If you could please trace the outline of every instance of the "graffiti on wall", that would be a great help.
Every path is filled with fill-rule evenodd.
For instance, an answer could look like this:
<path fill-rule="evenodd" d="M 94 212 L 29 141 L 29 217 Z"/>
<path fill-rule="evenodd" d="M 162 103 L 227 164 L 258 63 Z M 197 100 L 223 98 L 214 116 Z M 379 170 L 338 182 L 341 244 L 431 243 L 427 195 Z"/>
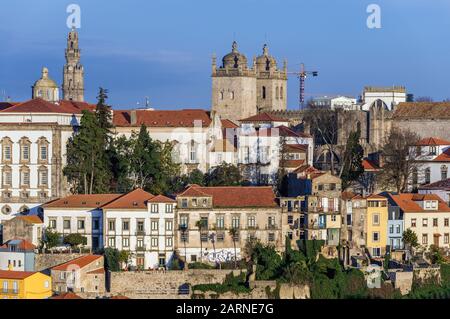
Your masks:
<path fill-rule="evenodd" d="M 212 263 L 218 262 L 222 263 L 223 262 L 229 262 L 234 261 L 234 249 L 219 249 L 215 250 L 205 250 L 203 253 L 203 259 L 208 261 Z M 241 257 L 240 256 L 240 252 L 238 249 L 236 252 L 236 258 L 238 261 Z"/>

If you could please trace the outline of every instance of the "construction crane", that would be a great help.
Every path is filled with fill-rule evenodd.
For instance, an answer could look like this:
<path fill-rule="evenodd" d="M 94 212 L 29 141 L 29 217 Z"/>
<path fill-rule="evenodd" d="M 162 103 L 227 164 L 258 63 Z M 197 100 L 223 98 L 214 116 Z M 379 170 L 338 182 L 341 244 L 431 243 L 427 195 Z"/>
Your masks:
<path fill-rule="evenodd" d="M 299 80 L 299 106 L 300 110 L 304 109 L 305 99 L 305 82 L 308 75 L 312 75 L 314 77 L 318 76 L 318 71 L 309 71 L 305 70 L 305 68 L 304 63 L 301 63 L 300 68 L 300 72 L 288 72 L 288 74 L 297 76 Z"/>

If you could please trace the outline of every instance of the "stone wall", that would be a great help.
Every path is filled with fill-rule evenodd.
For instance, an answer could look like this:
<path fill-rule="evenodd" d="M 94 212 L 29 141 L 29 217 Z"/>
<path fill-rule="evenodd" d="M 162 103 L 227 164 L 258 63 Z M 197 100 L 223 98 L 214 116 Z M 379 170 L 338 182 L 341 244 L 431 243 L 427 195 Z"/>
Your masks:
<path fill-rule="evenodd" d="M 71 253 L 73 254 L 36 254 L 35 257 L 35 271 L 43 271 L 58 265 L 69 261 L 82 256 L 86 255 L 88 254 Z"/>
<path fill-rule="evenodd" d="M 122 295 L 134 299 L 163 299 L 167 298 L 176 299 L 189 299 L 191 294 L 179 294 L 180 289 L 186 288 L 188 283 L 189 285 L 222 283 L 227 275 L 233 272 L 235 276 L 240 274 L 240 270 L 215 270 L 192 269 L 184 271 L 174 271 L 160 272 L 156 271 L 148 272 L 111 272 L 111 280 L 110 291 L 111 295 Z"/>

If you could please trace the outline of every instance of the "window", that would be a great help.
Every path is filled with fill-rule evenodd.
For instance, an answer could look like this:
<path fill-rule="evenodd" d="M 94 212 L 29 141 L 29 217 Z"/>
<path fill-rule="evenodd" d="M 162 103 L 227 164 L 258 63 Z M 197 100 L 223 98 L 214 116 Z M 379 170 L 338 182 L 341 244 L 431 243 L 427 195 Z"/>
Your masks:
<path fill-rule="evenodd" d="M 394 225 L 390 225 L 389 229 L 389 233 L 392 234 L 394 233 Z"/>
<path fill-rule="evenodd" d="M 264 85 L 262 88 L 262 99 L 266 99 L 266 88 Z"/>
<path fill-rule="evenodd" d="M 372 239 L 374 242 L 378 242 L 380 240 L 379 235 L 380 235 L 379 232 L 373 232 L 372 235 Z"/>
<path fill-rule="evenodd" d="M 414 218 L 415 219 L 411 219 L 411 227 L 416 227 L 416 219 Z"/>
<path fill-rule="evenodd" d="M 109 237 L 108 240 L 108 246 L 114 248 L 116 245 L 115 237 Z"/>
<path fill-rule="evenodd" d="M 10 161 L 12 160 L 11 151 L 11 145 L 5 145 L 3 148 L 3 160 L 6 161 Z"/>
<path fill-rule="evenodd" d="M 151 223 L 151 230 L 153 231 L 157 231 L 159 227 L 158 228 L 159 224 L 157 220 L 152 220 Z"/>
<path fill-rule="evenodd" d="M 217 215 L 216 218 L 216 228 L 219 229 L 224 229 L 224 215 Z"/>
<path fill-rule="evenodd" d="M 47 145 L 40 145 L 39 150 L 39 157 L 41 161 L 47 161 L 48 157 L 48 150 Z"/>
<path fill-rule="evenodd" d="M 43 167 L 39 169 L 39 185 L 42 186 L 47 186 L 48 184 L 48 172 L 47 168 Z"/>
<path fill-rule="evenodd" d="M 122 240 L 122 246 L 125 247 L 129 247 L 129 238 L 127 237 L 123 237 Z"/>
<path fill-rule="evenodd" d="M 433 227 L 438 227 L 438 218 L 433 218 Z"/>
<path fill-rule="evenodd" d="M 428 225 L 428 219 L 427 218 L 423 218 L 422 221 L 422 225 L 423 227 L 427 227 Z"/>
<path fill-rule="evenodd" d="M 12 171 L 10 167 L 3 167 L 3 186 L 5 187 L 12 186 Z"/>
<path fill-rule="evenodd" d="M 422 237 L 422 243 L 423 245 L 427 245 L 428 243 L 428 236 L 427 234 L 423 234 Z"/>
<path fill-rule="evenodd" d="M 189 234 L 186 230 L 186 232 L 181 232 L 181 234 L 180 238 L 182 242 L 189 242 Z"/>
<path fill-rule="evenodd" d="M 192 200 L 192 206 L 196 207 L 197 205 L 197 200 L 198 199 L 194 198 Z"/>
<path fill-rule="evenodd" d="M 8 292 L 8 281 L 3 281 L 3 292 L 6 293 Z"/>
<path fill-rule="evenodd" d="M 200 233 L 200 238 L 201 242 L 207 242 L 208 240 L 208 234 L 206 233 Z"/>
<path fill-rule="evenodd" d="M 449 244 L 449 233 L 445 233 L 444 236 L 444 244 Z"/>
<path fill-rule="evenodd" d="M 331 221 L 336 222 L 337 218 L 337 216 L 336 215 L 332 215 L 331 217 Z"/>
<path fill-rule="evenodd" d="M 449 218 L 445 218 L 444 221 L 444 226 L 447 227 L 449 226 Z"/>
<path fill-rule="evenodd" d="M 115 231 L 115 221 L 116 220 L 112 219 L 108 221 L 108 230 L 111 231 Z"/>
<path fill-rule="evenodd" d="M 173 205 L 171 204 L 166 204 L 165 207 L 165 212 L 168 213 L 173 213 Z"/>
<path fill-rule="evenodd" d="M 429 149 L 430 150 L 429 155 L 436 155 L 436 149 L 437 151 L 436 146 L 430 146 Z"/>
<path fill-rule="evenodd" d="M 290 225 L 294 224 L 293 223 L 293 216 L 292 215 L 288 215 L 287 218 L 287 223 Z"/>
<path fill-rule="evenodd" d="M 197 161 L 197 157 L 195 141 L 192 140 L 190 144 L 190 159 L 191 163 L 195 163 Z"/>
<path fill-rule="evenodd" d="M 252 215 L 250 216 L 248 216 L 247 221 L 247 227 L 250 228 L 256 228 L 256 216 Z"/>
<path fill-rule="evenodd" d="M 188 216 L 186 215 L 181 215 L 180 218 L 180 227 L 182 227 L 187 228 L 188 226 Z"/>
<path fill-rule="evenodd" d="M 185 198 L 183 198 L 181 202 L 182 209 L 183 208 L 187 208 L 188 206 L 188 200 Z"/>
<path fill-rule="evenodd" d="M 23 161 L 28 162 L 30 159 L 30 145 L 28 144 L 22 144 L 21 147 L 21 161 Z"/>
<path fill-rule="evenodd" d="M 240 226 L 240 217 L 238 216 L 232 216 L 232 228 L 234 228 L 238 229 Z"/>
<path fill-rule="evenodd" d="M 173 241 L 172 237 L 166 237 L 166 243 L 165 241 L 166 247 L 172 247 L 173 245 Z"/>
<path fill-rule="evenodd" d="M 144 221 L 137 221 L 137 231 L 140 232 L 144 232 Z M 153 227 L 153 220 L 152 222 L 152 229 Z"/>
<path fill-rule="evenodd" d="M 222 242 L 224 241 L 224 237 L 225 237 L 223 232 L 219 232 L 218 234 L 217 232 L 217 242 Z"/>
<path fill-rule="evenodd" d="M 275 234 L 273 233 L 269 233 L 268 236 L 268 241 L 270 242 L 274 242 L 275 240 Z"/>
<path fill-rule="evenodd" d="M 275 216 L 269 216 L 268 219 L 268 225 L 269 229 L 272 229 L 276 227 L 275 222 Z"/>
<path fill-rule="evenodd" d="M 123 231 L 127 231 L 131 230 L 129 228 L 129 220 L 124 220 L 122 223 L 122 229 Z"/>
<path fill-rule="evenodd" d="M 173 229 L 173 222 L 170 220 L 166 220 L 165 223 L 165 227 L 166 231 L 172 231 Z"/>
<path fill-rule="evenodd" d="M 151 204 L 151 213 L 158 213 L 158 204 Z"/>
<path fill-rule="evenodd" d="M 158 247 L 158 238 L 156 237 L 152 237 L 151 240 L 151 246 L 154 247 Z"/>
<path fill-rule="evenodd" d="M 401 233 L 401 226 L 400 225 L 396 225 L 396 233 L 399 234 Z"/>
<path fill-rule="evenodd" d="M 441 168 L 441 180 L 446 180 L 448 177 L 448 167 L 446 165 L 442 165 Z"/>
<path fill-rule="evenodd" d="M 44 283 L 44 288 L 49 288 L 49 282 L 47 279 Z"/>
<path fill-rule="evenodd" d="M 100 220 L 98 218 L 94 218 L 96 219 L 93 219 L 93 230 L 99 230 Z"/>
<path fill-rule="evenodd" d="M 138 238 L 137 241 L 137 248 L 143 248 L 144 246 L 144 239 L 142 238 Z"/>
<path fill-rule="evenodd" d="M 277 86 L 275 90 L 275 96 L 278 101 L 279 98 L 279 87 Z"/>
<path fill-rule="evenodd" d="M 30 173 L 28 169 L 24 168 L 22 168 L 21 171 L 21 185 L 24 186 L 29 186 L 30 184 Z"/>
<path fill-rule="evenodd" d="M 381 254 L 381 249 L 379 248 L 373 248 L 372 251 L 372 255 L 375 257 L 379 257 Z"/>
<path fill-rule="evenodd" d="M 85 228 L 85 220 L 79 220 L 78 219 L 77 224 L 79 230 L 84 230 Z"/>
<path fill-rule="evenodd" d="M 425 183 L 428 184 L 430 183 L 431 177 L 431 172 L 430 168 L 426 168 L 425 171 Z"/>
<path fill-rule="evenodd" d="M 280 89 L 280 99 L 283 100 L 284 93 L 283 88 L 283 86 L 281 86 Z"/>
<path fill-rule="evenodd" d="M 50 219 L 49 222 L 49 228 L 54 229 L 56 229 L 56 219 Z"/>
<path fill-rule="evenodd" d="M 71 221 L 67 219 L 63 221 L 63 229 L 64 229 L 66 230 L 71 228 Z"/>

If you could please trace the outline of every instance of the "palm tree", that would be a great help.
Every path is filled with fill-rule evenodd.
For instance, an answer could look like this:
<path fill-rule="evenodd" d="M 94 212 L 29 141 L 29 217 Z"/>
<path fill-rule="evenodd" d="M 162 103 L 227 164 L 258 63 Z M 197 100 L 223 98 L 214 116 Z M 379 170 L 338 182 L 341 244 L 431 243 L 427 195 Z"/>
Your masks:
<path fill-rule="evenodd" d="M 232 236 L 233 243 L 234 249 L 234 263 L 236 269 L 237 267 L 237 260 L 236 243 L 236 237 L 238 233 L 238 228 L 234 227 L 232 227 L 229 231 L 230 236 Z"/>

